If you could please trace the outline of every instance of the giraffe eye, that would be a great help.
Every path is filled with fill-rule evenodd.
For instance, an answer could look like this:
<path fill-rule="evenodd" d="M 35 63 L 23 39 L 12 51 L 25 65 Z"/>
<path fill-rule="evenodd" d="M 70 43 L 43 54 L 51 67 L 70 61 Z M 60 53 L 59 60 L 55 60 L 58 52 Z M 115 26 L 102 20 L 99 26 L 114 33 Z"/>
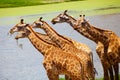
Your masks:
<path fill-rule="evenodd" d="M 41 22 L 39 22 L 35 24 L 39 25 L 43 25 L 43 23 Z"/>

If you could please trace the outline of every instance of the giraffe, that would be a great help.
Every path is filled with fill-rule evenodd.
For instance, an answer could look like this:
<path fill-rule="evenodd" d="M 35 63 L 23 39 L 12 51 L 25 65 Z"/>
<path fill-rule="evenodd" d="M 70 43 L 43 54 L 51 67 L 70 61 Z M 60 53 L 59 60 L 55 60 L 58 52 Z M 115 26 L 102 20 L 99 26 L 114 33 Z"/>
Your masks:
<path fill-rule="evenodd" d="M 24 32 L 23 32 L 23 26 L 25 26 L 25 23 L 23 22 L 23 19 L 21 19 L 20 23 L 16 24 L 12 29 L 10 29 L 10 31 L 8 31 L 12 34 L 16 31 L 17 28 L 19 31 L 21 31 L 21 34 L 18 35 L 18 36 L 21 36 L 22 32 L 23 32 L 24 35 Z M 43 40 L 54 45 L 54 46 L 59 47 L 60 46 L 53 42 L 46 34 L 38 33 L 38 32 L 36 32 L 40 38 L 41 37 Z M 86 50 L 82 48 L 81 45 L 84 47 L 86 47 L 87 48 L 87 46 L 86 45 L 81 43 L 81 44 L 77 43 L 75 41 L 72 42 L 77 46 L 78 49 L 80 48 L 81 49 L 82 48 L 83 50 Z M 89 48 L 88 49 L 86 52 L 88 51 L 88 54 L 91 54 L 91 52 Z M 65 75 L 65 78 L 66 80 L 69 80 L 69 78 Z M 34 24 L 32 24 L 31 26 L 34 26 Z M 16 40 L 17 40 L 17 37 L 16 37 Z M 24 25 L 23 24 L 24 24 Z M 35 28 L 35 27 L 34 27 Z M 69 38 L 70 39 L 70 38 Z"/>
<path fill-rule="evenodd" d="M 24 23 L 24 19 L 21 19 L 19 23 L 17 23 L 12 29 L 11 28 L 9 32 L 12 34 L 16 31 L 14 31 L 12 30 L 18 29 L 20 31 L 24 31 L 22 30 L 23 28 L 21 27 L 27 25 Z M 18 28 L 16 28 L 17 25 Z"/>
<path fill-rule="evenodd" d="M 118 63 L 120 62 L 120 56 L 119 58 L 120 54 L 120 49 L 119 51 L 120 47 L 120 40 L 119 36 L 116 35 L 113 31 L 101 29 L 93 26 L 84 19 L 85 16 L 80 15 L 80 19 L 78 19 L 78 21 L 77 25 L 80 25 L 78 26 L 77 27 L 78 30 L 80 26 L 81 27 L 85 29 L 92 37 L 101 42 L 104 46 L 104 54 L 105 52 L 104 56 L 106 56 L 108 60 L 108 61 L 110 64 L 110 66 L 113 66 L 113 71 L 114 69 L 115 74 L 115 80 L 119 80 L 119 67 Z M 114 78 L 112 78 L 110 79 L 114 79 Z"/>
<path fill-rule="evenodd" d="M 53 18 L 51 22 L 53 23 L 53 24 L 66 22 L 72 26 L 74 30 L 75 30 L 82 35 L 89 39 L 93 41 L 97 44 L 96 49 L 96 51 L 101 61 L 103 67 L 104 75 L 104 80 L 109 80 L 108 72 L 109 74 L 110 72 L 110 76 L 111 80 L 113 79 L 113 72 L 111 67 L 110 64 L 106 58 L 104 54 L 104 46 L 101 42 L 96 39 L 85 30 L 84 28 L 80 27 L 79 28 L 79 29 L 75 27 L 80 26 L 78 25 L 80 24 L 76 25 L 79 21 L 78 21 L 69 15 L 67 14 L 67 10 L 65 10 L 64 13 L 58 15 L 57 17 Z M 118 71 L 116 69 L 115 73 L 117 74 Z M 107 30 L 106 33 L 108 32 Z M 96 28 L 95 26 L 94 28 Z"/>
<path fill-rule="evenodd" d="M 64 74 L 70 77 L 71 79 L 72 80 L 84 80 L 82 76 L 83 76 L 83 64 L 82 66 L 83 62 L 75 55 L 73 55 L 70 53 L 63 52 L 60 48 L 56 47 L 52 44 L 45 41 L 37 34 L 36 33 L 29 24 L 25 24 L 27 25 L 23 26 L 23 32 L 19 31 L 21 30 L 16 29 L 15 32 L 17 32 L 21 35 L 18 35 L 14 38 L 18 39 L 21 38 L 25 38 L 27 37 L 33 45 L 44 57 L 44 59 L 43 64 L 48 76 L 49 80 L 59 80 L 59 76 L 57 75 L 62 74 Z"/>
<path fill-rule="evenodd" d="M 43 21 L 42 18 L 42 16 L 40 19 L 34 22 L 34 26 L 32 27 L 38 27 L 44 30 L 46 33 L 51 39 L 52 40 L 58 45 L 59 45 L 61 49 L 65 52 L 73 53 L 78 56 L 82 61 L 83 59 L 84 65 L 84 71 L 85 77 L 84 75 L 85 79 L 85 80 L 89 80 L 90 79 L 94 80 L 95 76 L 93 69 L 93 63 L 91 59 L 89 54 L 82 50 L 75 47 L 72 41 L 71 41 L 64 37 L 60 35 L 53 29 L 52 28 L 49 24 L 46 23 L 48 22 Z"/>

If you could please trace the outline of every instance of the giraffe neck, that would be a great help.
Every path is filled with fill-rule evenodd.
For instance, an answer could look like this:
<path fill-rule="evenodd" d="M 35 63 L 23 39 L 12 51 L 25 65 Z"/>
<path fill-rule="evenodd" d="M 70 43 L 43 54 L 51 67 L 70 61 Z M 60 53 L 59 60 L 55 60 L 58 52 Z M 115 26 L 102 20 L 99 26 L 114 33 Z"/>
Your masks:
<path fill-rule="evenodd" d="M 95 40 L 99 41 L 105 45 L 106 45 L 106 44 L 108 40 L 108 39 L 107 35 L 103 34 L 103 30 L 102 32 L 92 26 L 88 23 L 86 23 L 83 27 L 85 28 L 89 35 L 91 35 Z"/>
<path fill-rule="evenodd" d="M 98 43 L 98 40 L 96 39 L 87 32 L 84 28 L 80 27 L 76 28 L 74 28 L 75 30 L 85 37 L 95 42 L 96 43 Z"/>
<path fill-rule="evenodd" d="M 53 42 L 47 34 L 44 34 L 36 32 L 38 36 L 44 40 L 44 41 L 54 45 L 56 47 L 60 47 L 55 43 Z"/>
<path fill-rule="evenodd" d="M 66 43 L 71 43 L 69 44 L 73 43 L 73 42 L 64 37 L 60 35 L 54 30 L 53 30 L 45 21 L 43 25 L 44 27 L 43 28 L 44 30 L 51 39 L 58 45 L 60 46 L 58 47 L 62 47 L 65 46 Z"/>
<path fill-rule="evenodd" d="M 90 34 L 82 29 L 84 28 L 78 27 L 80 28 L 76 28 L 76 26 L 77 20 L 72 17 L 68 15 L 66 16 L 70 19 L 67 21 L 65 21 L 73 27 L 73 29 L 74 29 L 82 35 L 91 40 L 97 43 L 99 41 L 95 41 L 97 40 L 95 39 L 90 35 L 88 35 Z"/>
<path fill-rule="evenodd" d="M 28 38 L 36 49 L 42 53 L 42 55 L 44 55 L 48 54 L 50 50 L 53 50 L 51 49 L 55 47 L 51 44 L 47 42 L 46 42 L 38 36 L 39 35 L 35 33 L 31 27 L 29 27 L 30 33 L 28 36 Z"/>

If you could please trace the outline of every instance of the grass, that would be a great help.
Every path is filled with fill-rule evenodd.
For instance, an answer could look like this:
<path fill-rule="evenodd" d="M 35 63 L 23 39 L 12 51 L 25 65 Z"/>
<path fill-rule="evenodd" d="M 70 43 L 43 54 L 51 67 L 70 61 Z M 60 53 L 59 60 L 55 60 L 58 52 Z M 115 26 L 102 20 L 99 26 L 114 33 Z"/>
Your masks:
<path fill-rule="evenodd" d="M 60 78 L 60 80 L 66 80 L 64 78 Z"/>
<path fill-rule="evenodd" d="M 66 10 L 66 9 L 74 11 L 78 11 L 80 15 L 81 12 L 87 15 L 94 15 L 105 14 L 116 13 L 120 12 L 120 4 L 119 6 L 120 0 L 84 0 L 82 1 L 78 1 L 66 2 L 60 3 L 54 4 L 56 3 L 43 5 L 31 6 L 22 7 L 6 8 L 0 8 L 0 17 L 16 16 L 31 15 L 48 13 L 52 12 L 56 12 Z M 21 6 L 22 4 L 23 6 L 23 1 L 24 1 L 25 4 L 25 2 L 27 3 L 24 5 L 30 4 L 32 5 L 33 3 L 33 5 L 38 3 L 38 0 L 29 0 L 30 1 L 30 3 L 26 1 L 28 1 L 28 0 L 17 0 L 18 2 L 16 4 Z M 7 2 L 11 1 L 15 1 L 13 0 L 3 0 L 4 2 L 7 1 L 5 2 L 9 1 Z M 12 6 L 14 4 L 7 4 Z M 4 6 L 4 3 L 3 4 Z"/>
<path fill-rule="evenodd" d="M 103 80 L 103 78 L 98 78 L 100 79 L 94 79 L 97 80 Z M 60 78 L 60 80 L 66 80 L 64 78 Z"/>
<path fill-rule="evenodd" d="M 96 78 L 98 79 L 94 79 L 97 80 L 103 80 L 103 78 Z M 64 78 L 60 78 L 60 80 L 66 80 Z M 120 79 L 120 75 L 119 73 L 119 77 Z"/>
<path fill-rule="evenodd" d="M 35 5 L 42 4 L 40 0 L 0 0 L 0 8 L 4 8 L 13 7 L 26 6 L 30 5 L 28 6 L 32 5 Z"/>
<path fill-rule="evenodd" d="M 9 7 L 20 7 L 20 6 L 33 6 L 33 5 L 44 5 L 44 4 L 59 3 L 59 2 L 63 2 L 63 1 L 59 0 L 57 1 L 57 0 L 0 0 L 0 8 L 9 8 Z M 64 2 L 69 2 L 69 1 L 78 1 L 78 0 L 64 0 Z M 80 0 L 79 0 L 80 1 Z"/>

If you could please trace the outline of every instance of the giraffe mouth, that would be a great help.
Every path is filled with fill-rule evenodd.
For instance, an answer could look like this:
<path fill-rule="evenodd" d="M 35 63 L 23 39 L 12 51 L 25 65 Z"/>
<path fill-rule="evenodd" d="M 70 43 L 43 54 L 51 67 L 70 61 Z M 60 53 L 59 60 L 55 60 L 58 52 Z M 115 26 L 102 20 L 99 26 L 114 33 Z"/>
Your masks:
<path fill-rule="evenodd" d="M 56 24 L 56 21 L 52 20 L 52 22 L 51 20 L 52 24 Z"/>

